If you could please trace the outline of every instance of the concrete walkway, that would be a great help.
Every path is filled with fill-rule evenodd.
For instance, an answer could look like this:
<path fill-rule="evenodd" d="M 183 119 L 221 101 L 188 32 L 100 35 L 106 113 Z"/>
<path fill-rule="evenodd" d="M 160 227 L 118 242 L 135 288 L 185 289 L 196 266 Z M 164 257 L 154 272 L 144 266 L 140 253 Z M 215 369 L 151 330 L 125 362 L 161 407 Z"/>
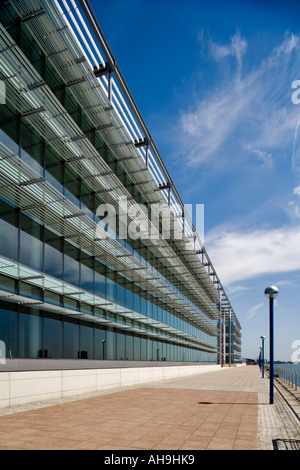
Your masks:
<path fill-rule="evenodd" d="M 170 380 L 82 399 L 63 401 L 48 404 L 25 411 L 21 409 L 1 411 L 0 422 L 0 449 L 67 450 L 83 449 L 90 450 L 219 450 L 255 450 L 268 447 L 269 443 L 273 441 L 274 424 L 269 416 L 261 417 L 260 408 L 264 407 L 276 413 L 276 405 L 268 405 L 266 401 L 266 390 L 260 391 L 262 381 L 265 388 L 266 379 L 261 379 L 257 366 L 240 367 L 226 368 L 219 371 L 205 373 L 194 376 Z M 264 430 L 271 424 L 271 433 Z M 263 404 L 258 403 L 263 397 Z M 277 439 L 283 437 L 277 434 Z"/>

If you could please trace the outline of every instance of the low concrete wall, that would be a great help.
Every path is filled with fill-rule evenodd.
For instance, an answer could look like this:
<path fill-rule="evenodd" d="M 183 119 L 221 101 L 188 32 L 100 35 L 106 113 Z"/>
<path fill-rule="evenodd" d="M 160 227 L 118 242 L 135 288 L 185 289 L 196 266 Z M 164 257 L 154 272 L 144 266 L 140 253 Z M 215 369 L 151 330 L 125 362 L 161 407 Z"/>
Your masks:
<path fill-rule="evenodd" d="M 25 371 L 11 372 L 0 372 L 0 408 L 3 408 L 41 401 L 69 397 L 97 392 L 122 389 L 122 388 L 162 380 L 193 375 L 206 372 L 221 370 L 220 365 L 208 365 L 190 366 L 174 366 L 122 368 L 62 370 Z"/>

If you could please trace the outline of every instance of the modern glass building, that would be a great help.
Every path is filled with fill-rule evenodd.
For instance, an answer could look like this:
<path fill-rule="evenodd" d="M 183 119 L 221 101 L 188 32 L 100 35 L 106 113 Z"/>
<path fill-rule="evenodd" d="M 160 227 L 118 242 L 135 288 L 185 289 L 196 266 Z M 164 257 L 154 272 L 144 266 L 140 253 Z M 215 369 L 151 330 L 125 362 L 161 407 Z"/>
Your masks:
<path fill-rule="evenodd" d="M 0 5 L 0 234 L 0 338 L 7 358 L 133 361 L 155 361 L 212 363 L 239 362 L 241 358 L 241 327 L 206 251 L 190 219 L 112 54 L 88 2 L 75 0 L 7 0 Z"/>

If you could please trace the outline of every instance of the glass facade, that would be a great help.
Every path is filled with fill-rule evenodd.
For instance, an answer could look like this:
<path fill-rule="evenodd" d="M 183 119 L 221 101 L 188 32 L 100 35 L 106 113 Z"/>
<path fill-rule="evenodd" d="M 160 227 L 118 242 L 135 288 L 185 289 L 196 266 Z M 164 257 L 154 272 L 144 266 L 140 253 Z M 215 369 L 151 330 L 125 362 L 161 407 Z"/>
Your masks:
<path fill-rule="evenodd" d="M 119 126 L 118 114 L 89 65 L 90 57 L 84 56 L 74 37 L 74 30 L 54 1 L 14 1 L 0 5 L 0 79 L 5 85 L 5 103 L 0 105 L 0 339 L 5 342 L 7 358 L 75 359 L 192 362 L 216 362 L 219 357 L 221 339 L 219 326 L 220 314 L 219 291 L 199 254 L 192 250 L 185 256 L 185 240 L 179 242 L 172 236 L 167 240 L 151 240 L 141 237 L 123 237 L 120 228 L 121 212 L 117 202 L 123 197 L 150 208 L 152 201 L 159 202 L 163 194 L 149 169 L 141 167 L 138 150 L 127 134 L 126 126 Z M 103 204 L 112 204 L 116 209 L 116 226 L 112 238 L 104 239 L 97 208 Z M 230 337 L 239 341 L 240 328 L 234 315 L 235 334 Z"/>

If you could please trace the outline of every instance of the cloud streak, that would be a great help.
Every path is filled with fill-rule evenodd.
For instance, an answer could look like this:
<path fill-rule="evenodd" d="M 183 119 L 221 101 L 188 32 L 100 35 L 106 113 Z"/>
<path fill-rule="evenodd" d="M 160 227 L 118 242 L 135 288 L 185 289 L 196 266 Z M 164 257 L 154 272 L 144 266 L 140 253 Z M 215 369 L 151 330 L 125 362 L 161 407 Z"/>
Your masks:
<path fill-rule="evenodd" d="M 244 288 L 244 281 L 266 274 L 279 274 L 300 270 L 300 181 L 293 182 L 289 181 L 291 194 L 294 188 L 294 201 L 280 203 L 280 208 L 284 214 L 284 224 L 288 214 L 292 224 L 265 228 L 261 226 L 250 229 L 250 223 L 256 223 L 261 210 L 274 210 L 280 196 L 273 186 L 264 192 L 270 178 L 264 187 L 264 174 L 275 175 L 273 181 L 284 187 L 286 180 L 281 177 L 281 169 L 286 170 L 286 160 L 296 178 L 300 177 L 300 106 L 295 106 L 291 99 L 293 91 L 291 86 L 294 80 L 299 78 L 300 36 L 287 32 L 280 44 L 275 47 L 259 62 L 250 64 L 250 60 L 243 62 L 247 55 L 251 53 L 250 40 L 246 41 L 239 32 L 226 44 L 220 44 L 210 41 L 208 49 L 211 57 L 215 62 L 217 73 L 213 86 L 206 90 L 204 98 L 195 98 L 189 108 L 182 111 L 177 123 L 175 141 L 182 159 L 190 169 L 204 168 L 206 173 L 232 169 L 229 185 L 239 187 L 239 176 L 247 184 L 245 176 L 248 168 L 255 169 L 251 174 L 252 182 L 257 174 L 261 176 L 259 189 L 262 198 L 254 210 L 250 200 L 248 205 L 253 214 L 241 213 L 231 222 L 227 219 L 226 226 L 218 226 L 205 235 L 205 244 L 211 259 L 223 285 L 234 294 Z M 235 60 L 235 68 L 228 67 L 228 60 Z M 249 313 L 249 319 L 257 312 L 254 307 Z M 267 222 L 273 224 L 272 215 L 268 214 Z M 219 85 L 216 79 L 220 77 Z"/>
<path fill-rule="evenodd" d="M 251 231 L 223 231 L 216 229 L 206 237 L 206 245 L 213 263 L 222 280 L 223 284 L 229 286 L 236 282 L 240 283 L 248 279 L 265 274 L 281 273 L 300 270 L 300 225 L 290 227 L 287 226 L 276 229 L 258 229 Z"/>
<path fill-rule="evenodd" d="M 266 59 L 242 72 L 242 60 L 248 49 L 248 42 L 241 37 L 240 33 L 236 33 L 227 44 L 217 44 L 210 40 L 209 50 L 212 58 L 220 64 L 220 85 L 207 91 L 204 99 L 193 99 L 193 105 L 187 110 L 183 110 L 177 124 L 177 142 L 181 154 L 191 166 L 207 162 L 218 162 L 220 151 L 224 157 L 232 151 L 231 143 L 234 138 L 236 145 L 234 155 L 230 155 L 230 162 L 240 158 L 241 153 L 249 158 L 254 154 L 266 165 L 271 169 L 273 160 L 272 155 L 272 149 L 279 149 L 284 147 L 287 141 L 291 141 L 291 152 L 293 136 L 299 115 L 299 108 L 291 106 L 291 84 L 298 73 L 297 64 L 294 60 L 294 54 L 299 54 L 300 48 L 299 36 L 287 33 L 282 43 L 271 52 Z M 222 70 L 222 66 L 229 57 L 234 57 L 238 65 L 233 73 L 229 75 Z M 294 151 L 296 161 L 299 154 Z"/>
<path fill-rule="evenodd" d="M 248 47 L 248 43 L 245 39 L 241 37 L 240 32 L 237 32 L 231 39 L 230 44 L 226 45 L 220 45 L 215 42 L 211 40 L 210 43 L 210 51 L 213 58 L 218 61 L 224 59 L 225 57 L 232 56 L 236 58 L 238 66 L 238 75 L 240 74 L 242 66 L 242 58 L 246 51 Z"/>
<path fill-rule="evenodd" d="M 245 319 L 246 323 L 247 322 L 255 315 L 257 311 L 265 305 L 264 303 L 260 303 L 260 304 L 254 306 L 248 310 L 247 315 Z"/>

